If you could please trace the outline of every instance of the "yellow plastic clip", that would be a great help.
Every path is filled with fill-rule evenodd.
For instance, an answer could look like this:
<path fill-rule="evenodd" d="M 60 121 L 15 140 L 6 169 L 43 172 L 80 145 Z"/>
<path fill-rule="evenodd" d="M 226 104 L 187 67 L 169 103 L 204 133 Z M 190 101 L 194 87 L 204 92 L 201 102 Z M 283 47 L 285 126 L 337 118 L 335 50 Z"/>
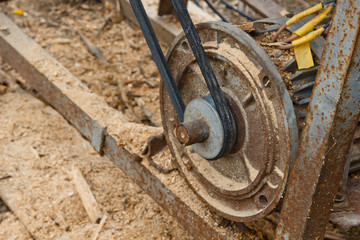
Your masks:
<path fill-rule="evenodd" d="M 286 20 L 286 25 L 289 26 L 297 22 L 303 18 L 314 13 L 319 11 L 323 9 L 323 4 L 321 3 L 318 4 L 306 10 L 295 15 L 287 21 Z"/>
<path fill-rule="evenodd" d="M 298 35 L 301 37 L 305 35 L 312 30 L 327 17 L 328 17 L 333 7 L 331 4 L 330 6 L 326 8 L 323 12 L 319 14 L 314 18 L 312 20 L 305 24 L 300 28 L 293 33 Z"/>

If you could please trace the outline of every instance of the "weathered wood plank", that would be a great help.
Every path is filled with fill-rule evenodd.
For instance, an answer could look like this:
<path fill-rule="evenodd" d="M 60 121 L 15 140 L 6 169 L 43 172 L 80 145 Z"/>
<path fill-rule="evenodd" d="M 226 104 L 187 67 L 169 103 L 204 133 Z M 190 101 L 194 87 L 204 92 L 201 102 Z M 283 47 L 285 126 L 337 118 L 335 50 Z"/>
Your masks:
<path fill-rule="evenodd" d="M 171 21 L 166 21 L 167 16 L 158 16 L 158 10 L 156 4 L 149 4 L 150 1 L 143 1 L 143 4 L 153 28 L 159 40 L 165 44 L 170 45 L 173 40 L 182 30 L 180 24 L 176 21 L 177 22 Z M 212 21 L 218 20 L 209 14 L 205 12 L 193 3 L 194 2 L 188 1 L 188 10 L 195 24 L 196 23 Z M 126 18 L 127 18 L 132 22 L 138 25 L 138 23 L 131 7 L 129 0 L 121 0 L 121 8 Z"/>

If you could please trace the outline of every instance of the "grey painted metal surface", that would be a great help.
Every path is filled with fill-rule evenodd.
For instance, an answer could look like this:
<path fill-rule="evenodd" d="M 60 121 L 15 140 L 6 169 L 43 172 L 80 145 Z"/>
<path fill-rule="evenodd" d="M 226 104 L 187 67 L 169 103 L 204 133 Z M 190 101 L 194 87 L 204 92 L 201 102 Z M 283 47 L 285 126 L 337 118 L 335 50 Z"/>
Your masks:
<path fill-rule="evenodd" d="M 338 2 L 333 21 L 312 96 L 306 120 L 306 124 L 301 135 L 300 144 L 290 177 L 281 213 L 281 218 L 277 231 L 279 239 L 323 239 L 334 198 L 340 182 L 359 116 L 360 94 L 360 48 L 359 44 L 360 12 L 360 1 L 343 0 Z"/>

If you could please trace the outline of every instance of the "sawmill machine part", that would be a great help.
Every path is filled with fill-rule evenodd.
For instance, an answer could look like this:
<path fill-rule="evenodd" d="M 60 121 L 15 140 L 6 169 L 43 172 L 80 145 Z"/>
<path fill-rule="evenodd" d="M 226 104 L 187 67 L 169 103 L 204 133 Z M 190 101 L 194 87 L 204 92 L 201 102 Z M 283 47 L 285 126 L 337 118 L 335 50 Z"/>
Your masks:
<path fill-rule="evenodd" d="M 255 220 L 273 210 L 281 212 L 274 239 L 323 239 L 330 218 L 355 226 L 360 214 L 359 197 L 359 179 L 350 178 L 348 196 L 344 199 L 344 183 L 349 172 L 358 171 L 360 167 L 360 133 L 359 129 L 360 101 L 360 1 L 338 0 L 336 4 L 326 40 L 320 36 L 310 42 L 311 50 L 321 64 L 310 69 L 295 71 L 296 62 L 291 60 L 284 69 L 276 69 L 262 47 L 250 36 L 269 31 L 277 31 L 289 18 L 280 18 L 257 20 L 253 25 L 255 31 L 249 35 L 231 24 L 215 22 L 200 24 L 194 27 L 183 5 L 175 5 L 175 9 L 185 30 L 172 44 L 165 59 L 140 1 L 131 0 L 133 6 L 162 77 L 161 96 L 161 109 L 166 138 L 180 173 L 185 177 L 179 177 L 176 171 L 163 171 L 153 166 L 157 162 L 146 161 L 133 149 L 125 144 L 132 136 L 120 135 L 118 125 L 132 130 L 136 135 L 154 140 L 154 146 L 148 148 L 149 156 L 164 147 L 165 135 L 152 136 L 157 128 L 124 122 L 123 115 L 106 104 L 102 98 L 91 92 L 65 68 L 38 45 L 7 17 L 1 13 L 0 52 L 2 59 L 17 71 L 41 97 L 61 114 L 87 139 L 97 152 L 105 155 L 118 166 L 163 208 L 198 239 L 232 239 L 236 238 L 253 239 L 243 224 L 225 221 L 208 211 L 207 205 L 227 218 L 239 221 Z M 339 201 L 349 201 L 354 210 L 334 212 L 334 199 L 337 192 Z M 287 27 L 287 31 L 294 32 L 305 24 L 300 21 Z M 280 77 L 284 71 L 294 71 L 290 77 L 291 84 Z M 149 15 L 158 30 L 163 25 L 155 21 L 158 16 Z M 123 0 L 124 6 L 130 8 L 129 2 Z M 168 36 L 163 34 L 163 40 L 168 41 Z M 223 222 L 229 223 L 230 227 L 224 227 Z M 135 16 L 126 11 L 130 19 Z"/>
<path fill-rule="evenodd" d="M 171 1 L 184 31 L 172 42 L 165 59 L 140 0 L 131 0 L 132 6 L 157 65 L 163 81 L 160 90 L 160 104 L 163 127 L 166 138 L 178 168 L 195 193 L 213 209 L 221 215 L 230 220 L 244 222 L 256 220 L 270 213 L 280 204 L 287 185 L 289 175 L 299 143 L 299 137 L 306 114 L 318 67 L 299 72 L 292 77 L 294 87 L 292 97 L 278 70 L 265 50 L 247 33 L 236 26 L 223 22 L 200 23 L 195 27 L 190 18 L 183 1 Z M 261 20 L 257 22 L 265 24 L 283 24 L 286 18 Z M 324 45 L 324 41 L 317 56 L 320 61 Z M 347 166 L 344 177 L 345 186 L 348 170 Z M 356 150 L 350 157 L 358 156 Z"/>

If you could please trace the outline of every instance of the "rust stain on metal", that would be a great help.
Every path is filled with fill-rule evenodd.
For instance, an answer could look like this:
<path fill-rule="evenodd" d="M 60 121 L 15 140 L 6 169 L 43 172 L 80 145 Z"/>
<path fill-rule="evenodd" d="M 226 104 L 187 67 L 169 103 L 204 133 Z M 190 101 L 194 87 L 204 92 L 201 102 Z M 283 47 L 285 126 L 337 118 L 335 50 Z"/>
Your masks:
<path fill-rule="evenodd" d="M 220 214 L 228 219 L 236 221 L 250 221 L 264 216 L 272 210 L 280 199 L 285 186 L 293 150 L 295 153 L 298 129 L 295 120 L 294 109 L 287 90 L 277 70 L 264 50 L 248 35 L 237 27 L 220 23 L 198 24 L 197 29 L 206 53 L 215 72 L 217 78 L 227 99 L 237 125 L 238 134 L 234 149 L 230 155 L 213 161 L 209 161 L 201 157 L 189 147 L 185 147 L 179 143 L 178 139 L 174 132 L 179 123 L 175 121 L 174 111 L 168 99 L 167 93 L 162 86 L 160 96 L 160 102 L 164 131 L 171 150 L 176 159 L 179 169 L 185 176 L 193 190 L 212 208 Z M 182 33 L 174 41 L 168 52 L 168 61 L 170 69 L 173 74 L 185 103 L 189 104 L 196 99 L 208 96 L 208 89 L 198 66 L 195 61 L 186 37 Z"/>
<path fill-rule="evenodd" d="M 349 181 L 348 188 L 348 198 L 347 198 L 351 207 L 350 210 L 341 212 L 335 212 L 331 214 L 330 221 L 334 224 L 338 226 L 342 229 L 351 229 L 349 228 L 360 226 L 360 187 L 359 189 L 360 184 L 360 180 L 358 179 L 352 179 Z"/>
<path fill-rule="evenodd" d="M 193 120 L 195 121 L 181 123 L 180 125 L 176 127 L 176 134 L 178 139 L 180 143 L 185 144 L 185 146 L 188 146 L 196 143 L 200 143 L 206 140 L 209 136 L 209 127 L 206 121 L 202 120 Z"/>
<path fill-rule="evenodd" d="M 359 70 L 358 63 L 360 59 L 359 32 L 360 18 L 360 2 L 346 0 L 338 2 L 328 40 L 317 77 L 306 120 L 306 124 L 302 133 L 299 147 L 288 185 L 281 214 L 281 219 L 277 229 L 278 239 L 323 239 L 336 191 L 337 192 L 353 137 L 359 116 L 360 93 L 359 82 Z M 338 47 L 338 41 L 344 41 L 344 46 Z M 348 14 L 349 9 L 353 17 L 349 19 Z"/>

